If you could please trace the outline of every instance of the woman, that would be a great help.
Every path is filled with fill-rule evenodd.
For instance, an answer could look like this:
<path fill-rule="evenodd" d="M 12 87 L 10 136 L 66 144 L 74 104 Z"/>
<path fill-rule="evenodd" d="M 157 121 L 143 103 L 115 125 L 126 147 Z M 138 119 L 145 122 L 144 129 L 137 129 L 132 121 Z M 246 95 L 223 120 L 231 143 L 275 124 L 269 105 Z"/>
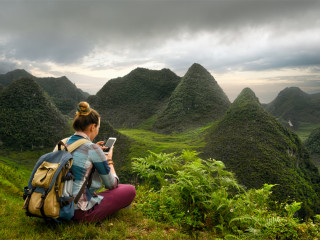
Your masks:
<path fill-rule="evenodd" d="M 119 184 L 119 179 L 116 174 L 112 160 L 113 146 L 107 153 L 102 151 L 105 147 L 100 146 L 104 143 L 103 142 L 93 143 L 92 142 L 99 132 L 100 124 L 100 116 L 98 112 L 91 108 L 87 102 L 80 102 L 77 110 L 77 114 L 73 121 L 73 128 L 76 132 L 67 140 L 66 144 L 67 146 L 80 139 L 85 138 L 91 141 L 82 145 L 73 152 L 73 164 L 71 169 L 75 178 L 73 184 L 73 195 L 76 196 L 85 181 L 85 176 L 89 176 L 92 170 L 94 171 L 92 177 L 92 182 L 89 189 L 86 187 L 79 200 L 75 208 L 74 220 L 87 222 L 96 221 L 100 221 L 104 219 L 108 216 L 125 207 L 129 206 L 135 197 L 136 192 L 133 185 Z M 108 190 L 97 194 L 94 192 L 102 187 L 101 181 Z"/>

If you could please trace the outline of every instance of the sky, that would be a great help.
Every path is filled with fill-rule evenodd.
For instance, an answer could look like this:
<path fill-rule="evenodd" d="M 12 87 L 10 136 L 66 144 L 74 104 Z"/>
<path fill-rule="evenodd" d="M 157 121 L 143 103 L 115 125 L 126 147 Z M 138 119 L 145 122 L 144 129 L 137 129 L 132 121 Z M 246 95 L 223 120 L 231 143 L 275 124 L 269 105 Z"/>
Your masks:
<path fill-rule="evenodd" d="M 193 63 L 199 63 L 209 71 L 232 102 L 244 87 L 250 87 L 262 103 L 270 103 L 283 88 L 295 86 L 308 93 L 320 92 L 320 0 L 134 0 L 0 0 L 0 74 L 17 69 L 23 69 L 38 77 L 57 77 L 66 76 L 80 88 L 94 95 L 110 79 L 124 76 L 136 68 L 140 67 L 156 70 L 168 68 L 182 78 Z"/>

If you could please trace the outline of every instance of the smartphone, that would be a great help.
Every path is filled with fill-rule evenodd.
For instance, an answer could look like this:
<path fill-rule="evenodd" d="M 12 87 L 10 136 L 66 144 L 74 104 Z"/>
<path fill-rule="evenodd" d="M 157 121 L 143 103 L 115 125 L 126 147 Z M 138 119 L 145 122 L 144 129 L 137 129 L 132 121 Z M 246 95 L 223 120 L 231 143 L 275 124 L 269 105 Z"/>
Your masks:
<path fill-rule="evenodd" d="M 109 150 L 114 144 L 116 142 L 116 138 L 112 137 L 110 137 L 106 142 L 104 146 L 108 148 L 109 149 L 105 149 L 102 151 L 107 152 L 109 151 Z"/>

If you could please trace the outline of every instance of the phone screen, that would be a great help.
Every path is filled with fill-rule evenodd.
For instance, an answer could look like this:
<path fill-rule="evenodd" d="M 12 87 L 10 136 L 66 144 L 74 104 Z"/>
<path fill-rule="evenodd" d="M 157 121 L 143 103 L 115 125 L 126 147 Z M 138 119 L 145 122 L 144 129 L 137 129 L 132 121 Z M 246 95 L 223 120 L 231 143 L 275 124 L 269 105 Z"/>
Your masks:
<path fill-rule="evenodd" d="M 114 144 L 116 140 L 117 139 L 112 137 L 108 139 L 105 145 L 105 147 L 108 147 L 108 149 L 103 150 L 106 152 L 110 151 L 109 150 Z"/>

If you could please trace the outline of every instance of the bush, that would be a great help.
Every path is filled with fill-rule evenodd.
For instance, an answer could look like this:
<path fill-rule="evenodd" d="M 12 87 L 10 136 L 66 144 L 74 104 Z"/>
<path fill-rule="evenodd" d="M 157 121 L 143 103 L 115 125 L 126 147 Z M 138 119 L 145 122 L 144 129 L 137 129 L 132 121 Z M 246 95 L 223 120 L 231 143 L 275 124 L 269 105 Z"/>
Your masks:
<path fill-rule="evenodd" d="M 239 185 L 231 172 L 226 171 L 223 163 L 212 159 L 204 160 L 197 157 L 197 152 L 183 151 L 181 155 L 171 154 L 156 154 L 151 152 L 149 157 L 134 159 L 133 168 L 145 183 L 139 189 L 141 193 L 137 199 L 137 208 L 147 216 L 156 220 L 166 222 L 175 226 L 179 226 L 193 234 L 195 230 L 209 230 L 218 233 L 223 237 L 233 239 L 310 239 L 310 237 L 318 237 L 320 228 L 319 224 L 306 223 L 300 224 L 294 215 L 301 207 L 301 203 L 281 204 L 271 201 L 269 197 L 274 186 L 266 184 L 260 189 L 251 189 L 247 191 Z M 277 211 L 271 210 L 270 205 L 276 206 Z"/>

